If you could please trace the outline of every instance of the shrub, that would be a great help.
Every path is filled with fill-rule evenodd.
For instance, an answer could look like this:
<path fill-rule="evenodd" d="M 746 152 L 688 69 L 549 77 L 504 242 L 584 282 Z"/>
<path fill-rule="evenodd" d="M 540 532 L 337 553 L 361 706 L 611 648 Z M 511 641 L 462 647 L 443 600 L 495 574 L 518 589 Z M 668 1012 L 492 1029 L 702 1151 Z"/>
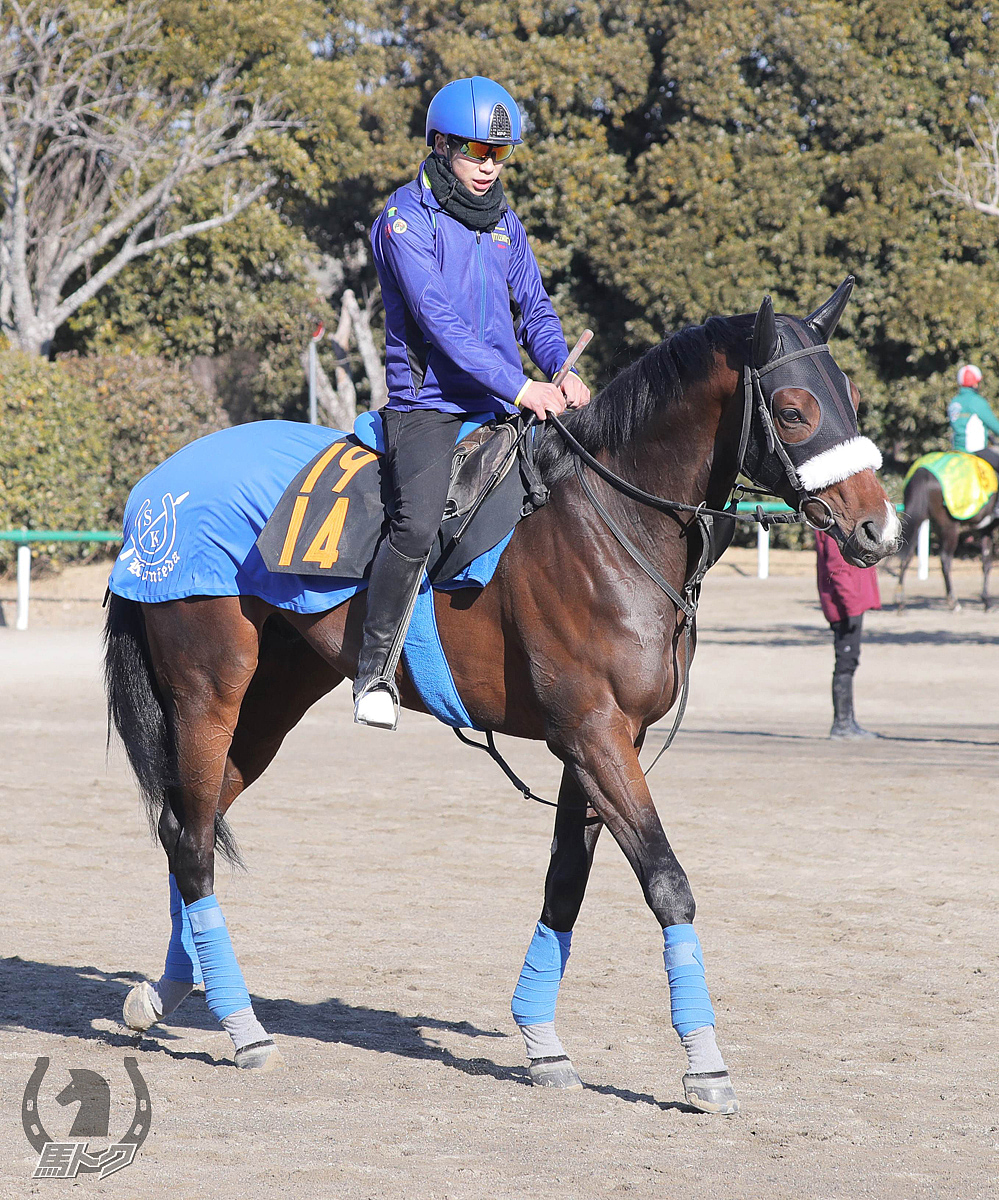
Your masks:
<path fill-rule="evenodd" d="M 103 355 L 91 357 L 65 357 L 58 362 L 74 381 L 78 390 L 90 397 L 102 419 L 107 449 L 107 499 L 104 519 L 109 529 L 120 525 L 129 491 L 139 479 L 189 441 L 229 424 L 224 412 L 181 368 L 160 358 L 131 355 Z"/>
<path fill-rule="evenodd" d="M 109 490 L 107 440 L 101 414 L 92 396 L 80 390 L 62 366 L 35 356 L 11 351 L 0 356 L 0 529 L 93 529 L 105 526 Z M 33 556 L 46 560 L 68 561 L 87 556 L 94 547 L 84 543 L 63 543 L 50 546 L 32 543 Z M 16 558 L 16 544 L 0 540 L 0 569 L 8 570 Z"/>
<path fill-rule="evenodd" d="M 54 362 L 12 351 L 0 354 L 0 529 L 113 529 L 120 526 L 128 493 L 137 480 L 188 441 L 228 424 L 224 412 L 179 368 L 158 358 L 133 356 L 66 357 Z M 61 564 L 118 549 L 91 543 L 32 543 L 33 557 L 45 564 Z M 9 570 L 16 559 L 16 545 L 0 541 L 0 571 Z"/>

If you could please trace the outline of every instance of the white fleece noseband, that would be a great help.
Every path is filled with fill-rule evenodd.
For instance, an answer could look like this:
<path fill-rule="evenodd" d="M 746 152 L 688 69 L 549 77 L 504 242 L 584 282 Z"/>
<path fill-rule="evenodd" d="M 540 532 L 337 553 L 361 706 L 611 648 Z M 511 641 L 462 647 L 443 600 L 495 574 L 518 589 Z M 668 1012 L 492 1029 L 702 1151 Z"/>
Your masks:
<path fill-rule="evenodd" d="M 882 455 L 876 446 L 868 438 L 859 436 L 850 439 L 812 457 L 796 468 L 803 489 L 813 493 L 833 485 L 867 469 L 878 470 L 882 465 Z"/>

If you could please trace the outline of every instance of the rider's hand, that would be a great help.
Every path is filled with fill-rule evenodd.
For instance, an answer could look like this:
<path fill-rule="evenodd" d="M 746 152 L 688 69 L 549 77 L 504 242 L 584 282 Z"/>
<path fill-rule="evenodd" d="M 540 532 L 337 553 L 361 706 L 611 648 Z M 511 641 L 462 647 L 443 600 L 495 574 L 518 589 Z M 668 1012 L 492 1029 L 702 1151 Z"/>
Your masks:
<path fill-rule="evenodd" d="M 557 415 L 563 412 L 566 406 L 566 398 L 560 388 L 550 383 L 539 382 L 533 381 L 527 387 L 519 403 L 520 408 L 534 413 L 540 420 L 544 421 L 548 413 Z"/>
<path fill-rule="evenodd" d="M 567 407 L 571 409 L 581 408 L 590 402 L 590 391 L 576 374 L 570 371 L 562 385 L 562 390 L 566 398 Z"/>

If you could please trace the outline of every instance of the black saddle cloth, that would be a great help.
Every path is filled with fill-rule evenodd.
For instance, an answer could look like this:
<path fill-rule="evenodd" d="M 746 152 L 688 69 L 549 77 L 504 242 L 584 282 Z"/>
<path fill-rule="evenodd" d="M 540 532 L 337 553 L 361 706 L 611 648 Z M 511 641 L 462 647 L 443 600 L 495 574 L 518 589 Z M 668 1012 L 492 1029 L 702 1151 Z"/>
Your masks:
<path fill-rule="evenodd" d="M 384 477 L 383 457 L 346 432 L 304 467 L 287 488 L 256 542 L 267 569 L 275 572 L 357 579 L 367 577 L 378 544 L 387 529 L 389 491 Z M 491 549 L 507 535 L 520 519 L 544 504 L 548 496 L 534 465 L 532 431 L 513 450 L 522 427 L 519 418 L 489 423 L 472 431 L 456 444 L 448 497 L 441 526 L 427 565 L 431 581 L 450 581 L 481 554 Z M 456 540 L 483 489 L 499 468 L 505 468 L 461 536 Z"/>

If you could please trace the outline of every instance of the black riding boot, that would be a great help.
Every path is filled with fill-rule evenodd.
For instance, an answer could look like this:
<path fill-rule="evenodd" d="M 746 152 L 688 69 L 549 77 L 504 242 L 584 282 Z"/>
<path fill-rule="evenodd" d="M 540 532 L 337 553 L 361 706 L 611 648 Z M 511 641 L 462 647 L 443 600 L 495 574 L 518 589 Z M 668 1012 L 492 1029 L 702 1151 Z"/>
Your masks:
<path fill-rule="evenodd" d="M 833 673 L 832 692 L 834 712 L 834 720 L 829 734 L 830 738 L 845 739 L 874 739 L 878 735 L 862 728 L 855 720 L 853 704 L 853 675 L 846 673 Z"/>
<path fill-rule="evenodd" d="M 353 688 L 356 722 L 391 729 L 397 728 L 399 699 L 393 679 L 423 572 L 425 559 L 411 559 L 399 553 L 386 538 L 378 548 L 369 579 L 367 606 L 357 672 Z"/>

